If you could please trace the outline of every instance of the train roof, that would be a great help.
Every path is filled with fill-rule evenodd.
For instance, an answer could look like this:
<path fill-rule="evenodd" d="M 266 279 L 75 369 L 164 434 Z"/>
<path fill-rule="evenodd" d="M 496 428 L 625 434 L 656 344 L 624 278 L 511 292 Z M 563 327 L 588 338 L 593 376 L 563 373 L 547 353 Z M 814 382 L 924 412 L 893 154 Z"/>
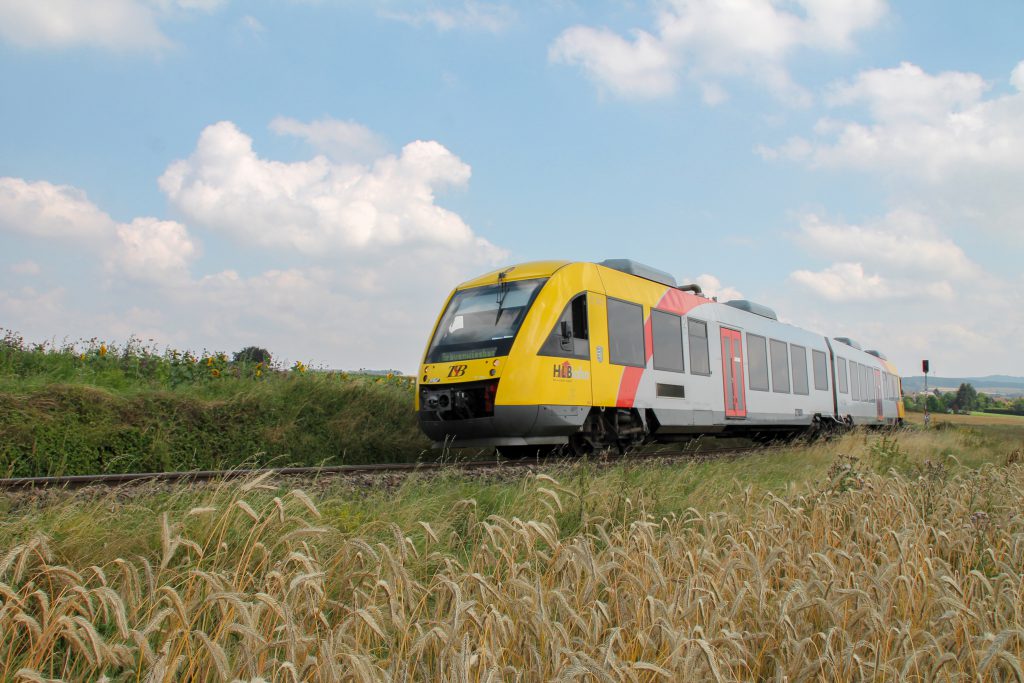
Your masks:
<path fill-rule="evenodd" d="M 674 288 L 677 286 L 675 278 L 670 274 L 666 272 L 638 262 L 630 259 L 607 259 L 596 264 L 597 265 L 639 277 Z"/>
<path fill-rule="evenodd" d="M 778 320 L 776 313 L 768 307 L 748 300 L 732 300 L 725 302 L 725 305 L 754 314 L 773 320 Z"/>
<path fill-rule="evenodd" d="M 500 268 L 458 285 L 457 289 L 463 289 L 498 283 L 499 274 L 504 273 L 506 281 L 511 281 L 546 277 L 550 277 L 553 273 L 562 267 L 572 262 L 564 260 L 546 260 L 521 263 Z"/>

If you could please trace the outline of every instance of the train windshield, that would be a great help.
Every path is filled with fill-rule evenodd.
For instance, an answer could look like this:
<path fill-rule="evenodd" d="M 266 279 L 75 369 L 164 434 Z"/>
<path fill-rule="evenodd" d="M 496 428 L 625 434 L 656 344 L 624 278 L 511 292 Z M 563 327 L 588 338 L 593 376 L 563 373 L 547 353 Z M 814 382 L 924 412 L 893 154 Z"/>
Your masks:
<path fill-rule="evenodd" d="M 532 279 L 507 282 L 458 291 L 452 297 L 438 326 L 427 353 L 426 362 L 447 362 L 507 355 L 520 326 L 545 279 Z"/>

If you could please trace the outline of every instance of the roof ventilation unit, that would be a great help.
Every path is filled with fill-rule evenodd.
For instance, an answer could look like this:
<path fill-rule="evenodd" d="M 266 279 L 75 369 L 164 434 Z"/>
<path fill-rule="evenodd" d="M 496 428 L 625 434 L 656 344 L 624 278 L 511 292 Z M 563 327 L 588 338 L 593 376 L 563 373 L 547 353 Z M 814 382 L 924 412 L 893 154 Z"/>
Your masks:
<path fill-rule="evenodd" d="M 596 264 L 608 268 L 656 282 L 671 287 L 676 287 L 676 280 L 671 274 L 629 259 L 608 259 Z"/>
<path fill-rule="evenodd" d="M 857 342 L 847 337 L 834 337 L 835 340 L 858 350 L 862 350 L 861 345 Z"/>
<path fill-rule="evenodd" d="M 865 352 L 887 362 L 887 357 L 879 351 L 875 350 L 868 350 Z"/>
<path fill-rule="evenodd" d="M 746 300 L 730 300 L 724 304 L 734 308 L 758 315 L 773 320 L 778 320 L 776 313 L 771 309 L 761 304 Z"/>

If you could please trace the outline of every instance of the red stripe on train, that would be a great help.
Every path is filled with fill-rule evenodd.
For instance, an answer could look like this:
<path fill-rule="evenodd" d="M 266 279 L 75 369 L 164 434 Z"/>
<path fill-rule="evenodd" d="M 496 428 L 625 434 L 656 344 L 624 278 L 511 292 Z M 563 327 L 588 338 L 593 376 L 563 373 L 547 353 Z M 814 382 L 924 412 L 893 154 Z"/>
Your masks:
<path fill-rule="evenodd" d="M 711 302 L 710 300 L 669 287 L 658 303 L 656 308 L 681 315 L 685 315 L 694 308 L 702 304 Z M 639 385 L 645 368 L 635 367 L 626 367 L 623 372 L 616 401 L 616 407 L 633 407 Z M 645 362 L 649 363 L 653 355 L 653 344 L 652 321 L 649 315 L 644 323 L 645 339 Z"/>

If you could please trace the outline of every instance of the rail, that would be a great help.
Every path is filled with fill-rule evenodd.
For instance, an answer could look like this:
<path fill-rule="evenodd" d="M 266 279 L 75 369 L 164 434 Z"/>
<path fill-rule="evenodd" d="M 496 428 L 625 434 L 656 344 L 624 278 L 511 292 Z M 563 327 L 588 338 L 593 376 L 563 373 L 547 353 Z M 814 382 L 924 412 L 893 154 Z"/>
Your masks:
<path fill-rule="evenodd" d="M 430 472 L 444 469 L 469 470 L 496 468 L 515 468 L 581 461 L 575 458 L 548 456 L 543 458 L 527 458 L 516 460 L 501 459 L 455 462 L 390 463 L 328 466 L 261 468 L 136 473 L 0 478 L 0 490 L 47 488 L 63 488 L 72 489 L 90 486 L 114 486 L 152 482 L 187 483 L 241 479 L 263 475 L 308 477 L 337 476 L 342 477 L 363 474 Z M 599 464 L 612 464 L 626 460 L 673 459 L 703 459 L 737 454 L 755 450 L 764 450 L 765 446 L 699 451 L 670 451 L 635 452 L 624 455 L 604 455 L 587 460 Z"/>

